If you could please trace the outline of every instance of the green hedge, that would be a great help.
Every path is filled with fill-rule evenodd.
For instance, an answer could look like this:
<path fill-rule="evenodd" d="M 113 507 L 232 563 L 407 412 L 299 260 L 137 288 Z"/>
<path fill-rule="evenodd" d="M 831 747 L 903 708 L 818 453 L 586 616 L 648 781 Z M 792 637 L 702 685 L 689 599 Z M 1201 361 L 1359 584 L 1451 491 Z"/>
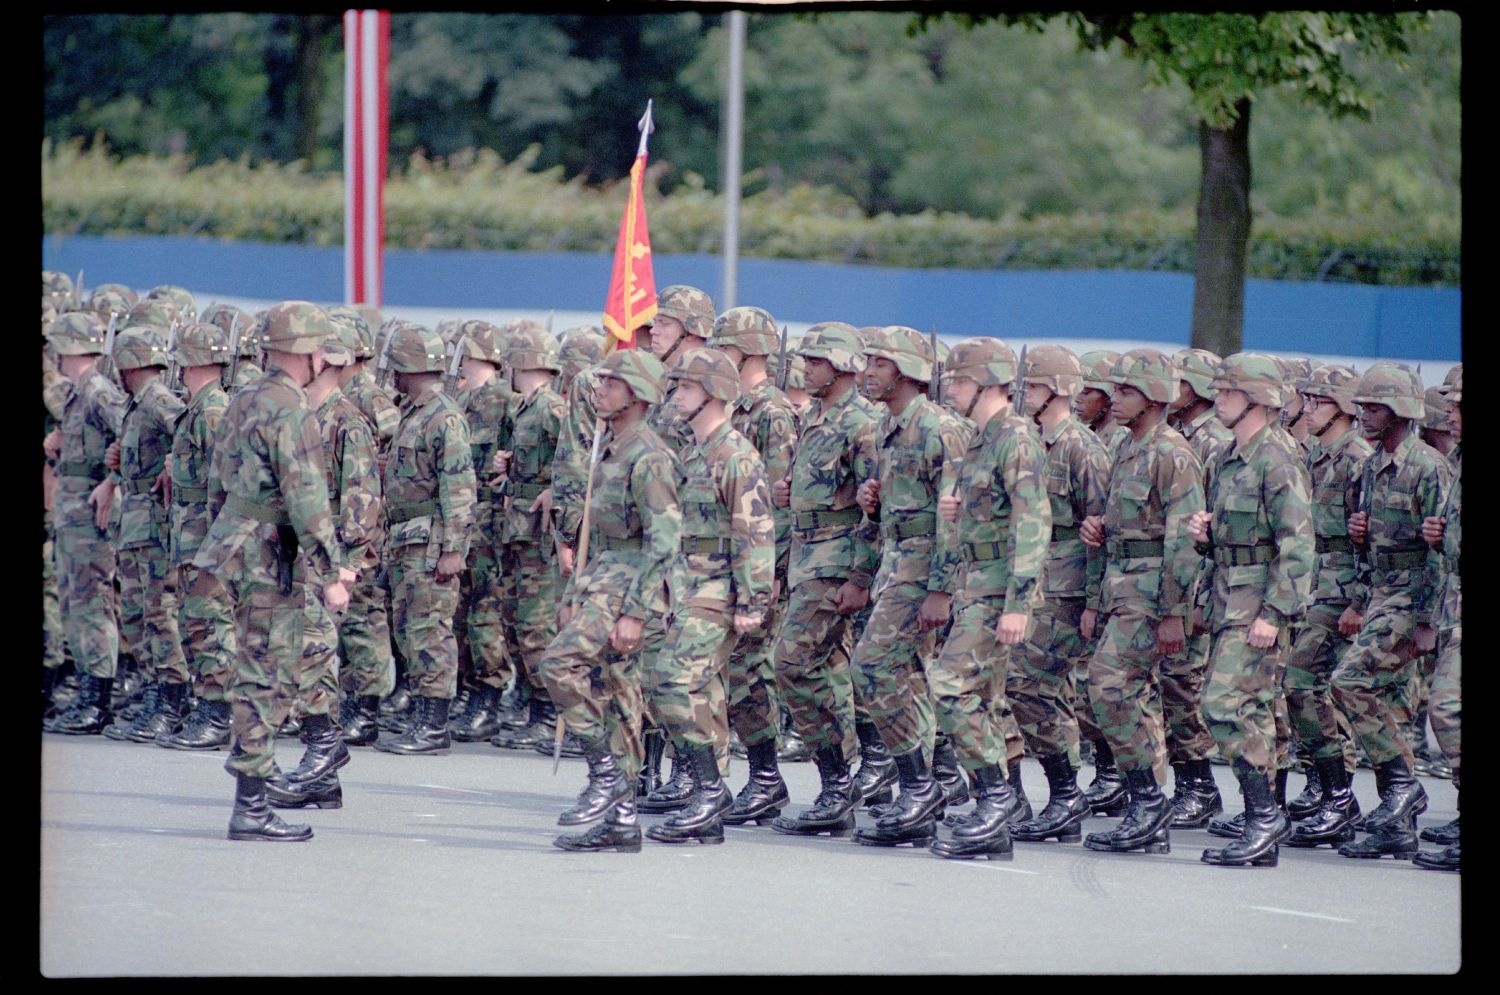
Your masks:
<path fill-rule="evenodd" d="M 741 212 L 741 254 L 750 257 L 838 261 L 921 268 L 1120 269 L 1191 272 L 1194 258 L 1194 219 L 1191 211 L 991 219 L 931 211 L 912 215 L 864 217 L 850 198 L 829 189 L 801 186 L 782 192 L 760 192 L 744 199 Z M 184 158 L 114 157 L 104 150 L 42 143 L 43 225 L 48 234 L 199 235 L 233 240 L 338 245 L 343 237 L 342 189 L 339 174 L 310 174 L 303 165 L 225 161 L 198 166 Z M 612 252 L 625 196 L 623 185 L 599 188 L 561 179 L 560 170 L 533 171 L 534 150 L 509 163 L 486 150 L 442 160 L 415 159 L 399 165 L 386 185 L 386 239 L 391 248 Z M 1261 214 L 1256 216 L 1249 256 L 1250 276 L 1302 280 L 1320 279 L 1394 285 L 1459 285 L 1461 272 L 1459 220 L 1443 231 L 1418 230 L 1405 218 L 1278 217 Z M 722 200 L 691 179 L 667 198 L 648 188 L 647 199 L 653 249 L 665 253 L 720 251 L 723 219 Z"/>

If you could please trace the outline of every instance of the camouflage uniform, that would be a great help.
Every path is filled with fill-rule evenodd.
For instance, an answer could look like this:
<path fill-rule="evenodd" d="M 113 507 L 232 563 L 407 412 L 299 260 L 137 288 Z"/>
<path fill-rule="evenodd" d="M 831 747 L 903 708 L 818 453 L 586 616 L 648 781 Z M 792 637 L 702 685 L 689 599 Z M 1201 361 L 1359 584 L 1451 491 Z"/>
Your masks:
<path fill-rule="evenodd" d="M 51 507 L 43 509 L 43 665 L 55 677 L 66 658 L 66 639 L 61 616 Z M 60 426 L 67 402 L 73 391 L 72 383 L 44 357 L 43 364 L 43 418 L 42 431 L 44 437 Z M 49 475 L 55 484 L 56 459 L 46 456 L 44 463 L 44 474 Z M 44 319 L 44 333 L 52 319 Z"/>

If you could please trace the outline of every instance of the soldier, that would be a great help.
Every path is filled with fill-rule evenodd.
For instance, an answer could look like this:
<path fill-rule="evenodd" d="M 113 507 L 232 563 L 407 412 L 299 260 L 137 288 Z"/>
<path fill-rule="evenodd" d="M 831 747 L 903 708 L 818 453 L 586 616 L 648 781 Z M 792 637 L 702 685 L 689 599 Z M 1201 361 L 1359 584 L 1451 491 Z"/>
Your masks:
<path fill-rule="evenodd" d="M 937 840 L 930 849 L 940 857 L 965 859 L 977 856 L 1009 859 L 1012 847 L 1006 825 L 1020 810 L 1020 797 L 1006 778 L 1006 749 L 997 706 L 1005 698 L 1008 657 L 1023 640 L 1041 599 L 1042 576 L 1052 526 L 1051 511 L 1043 480 L 1045 455 L 1029 419 L 1011 407 L 1010 398 L 1018 370 L 1013 352 L 998 339 L 971 339 L 954 346 L 949 363 L 955 391 L 969 387 L 961 381 L 973 381 L 975 398 L 965 405 L 976 427 L 957 471 L 956 490 L 941 497 L 938 510 L 946 521 L 958 523 L 951 558 L 962 561 L 951 588 L 958 592 L 953 630 L 927 673 L 939 720 L 979 790 L 974 813 L 953 828 L 951 838 Z"/>
<path fill-rule="evenodd" d="M 336 307 L 328 309 L 329 318 L 337 322 L 348 322 L 356 332 L 355 361 L 341 370 L 339 390 L 356 405 L 374 428 L 378 452 L 385 454 L 400 422 L 400 412 L 389 393 L 369 370 L 369 360 L 376 355 L 375 337 L 369 317 L 356 308 Z"/>
<path fill-rule="evenodd" d="M 812 325 L 799 347 L 813 404 L 805 416 L 787 477 L 772 484 L 773 503 L 790 511 L 792 532 L 788 575 L 789 599 L 774 651 L 778 685 L 795 733 L 812 752 L 822 787 L 812 806 L 797 815 L 776 817 L 772 829 L 789 835 L 850 835 L 855 827 L 854 809 L 861 799 L 851 780 L 846 742 L 856 724 L 850 663 L 856 632 L 853 620 L 867 605 L 877 563 L 875 547 L 861 531 L 863 513 L 854 500 L 859 484 L 878 475 L 875 434 L 881 412 L 856 387 L 855 379 L 867 366 L 863 344 L 855 328 L 839 321 Z M 858 733 L 862 742 L 879 744 L 879 733 L 870 722 Z M 894 780 L 894 767 L 887 756 L 888 780 Z"/>
<path fill-rule="evenodd" d="M 461 407 L 441 389 L 445 358 L 442 341 L 433 331 L 410 325 L 392 330 L 388 353 L 396 387 L 410 405 L 398 429 L 383 475 L 387 530 L 387 559 L 392 595 L 392 626 L 408 666 L 408 680 L 413 682 L 414 715 L 410 727 L 396 739 L 376 742 L 376 749 L 399 755 L 446 753 L 451 747 L 448 708 L 456 693 L 458 661 L 453 621 L 473 523 L 476 480 L 468 428 Z"/>
<path fill-rule="evenodd" d="M 1083 386 L 1075 397 L 1073 403 L 1074 414 L 1104 442 L 1112 460 L 1131 435 L 1130 431 L 1111 418 L 1110 407 L 1116 387 L 1110 379 L 1110 374 L 1120 355 L 1112 351 L 1091 351 L 1078 356 L 1084 372 Z"/>
<path fill-rule="evenodd" d="M 588 781 L 575 806 L 559 816 L 559 825 L 572 826 L 605 819 L 586 832 L 559 836 L 553 843 L 564 850 L 639 852 L 641 841 L 635 801 L 635 779 L 643 754 L 641 727 L 644 706 L 640 686 L 639 656 L 646 619 L 669 609 L 667 574 L 679 550 L 681 519 L 676 490 L 677 470 L 672 451 L 645 422 L 649 405 L 661 403 L 666 372 L 657 358 L 638 348 L 611 352 L 597 369 L 600 375 L 596 403 L 599 416 L 608 423 L 609 433 L 594 462 L 585 521 L 592 528 L 563 596 L 558 631 L 540 665 L 543 681 L 572 733 L 581 741 L 588 764 Z"/>
<path fill-rule="evenodd" d="M 727 744 L 730 709 L 725 686 L 725 670 L 737 640 L 761 627 L 771 608 L 776 540 L 764 464 L 751 442 L 731 425 L 727 410 L 740 396 L 740 377 L 730 357 L 717 349 L 705 348 L 686 351 L 668 377 L 676 382 L 673 397 L 696 440 L 682 455 L 678 488 L 681 523 L 681 552 L 675 562 L 680 598 L 674 602 L 664 648 L 644 677 L 648 701 L 677 752 L 693 769 L 695 789 L 683 811 L 647 831 L 648 836 L 663 843 L 723 843 L 723 817 L 735 802 L 720 777 L 716 749 Z M 768 739 L 754 743 L 751 750 L 771 750 L 770 771 L 775 776 L 775 726 Z M 752 787 L 768 788 L 754 779 L 764 768 L 752 769 Z"/>
<path fill-rule="evenodd" d="M 1318 368 L 1302 386 L 1304 418 L 1313 444 L 1308 454 L 1317 559 L 1311 602 L 1294 634 L 1287 665 L 1286 689 L 1293 730 L 1303 756 L 1311 759 L 1313 773 L 1308 775 L 1308 792 L 1288 803 L 1290 817 L 1305 820 L 1285 842 L 1292 847 L 1305 847 L 1352 842 L 1359 808 L 1351 787 L 1355 755 L 1348 725 L 1331 697 L 1330 677 L 1350 641 L 1339 629 L 1339 617 L 1357 595 L 1359 579 L 1355 551 L 1348 534 L 1346 492 L 1359 481 L 1360 472 L 1373 450 L 1354 428 L 1356 408 L 1353 398 L 1359 377 L 1350 367 L 1333 365 Z"/>
<path fill-rule="evenodd" d="M 1279 418 L 1284 429 L 1305 449 L 1311 436 L 1308 424 L 1304 416 L 1306 411 L 1301 394 L 1293 394 L 1279 413 Z M 1312 361 L 1304 357 L 1278 357 L 1275 360 L 1284 383 L 1295 384 L 1309 377 L 1313 369 Z"/>
<path fill-rule="evenodd" d="M 1276 761 L 1273 704 L 1281 661 L 1290 643 L 1289 625 L 1308 599 L 1315 558 L 1308 483 L 1299 448 L 1273 414 L 1285 401 L 1279 368 L 1272 356 L 1239 352 L 1220 362 L 1213 381 L 1216 415 L 1234 434 L 1235 444 L 1217 468 L 1208 509 L 1194 514 L 1188 527 L 1200 551 L 1211 551 L 1212 562 L 1204 582 L 1212 587 L 1207 623 L 1213 634 L 1212 670 L 1202 707 L 1220 751 L 1229 760 L 1241 785 L 1245 815 L 1242 837 L 1226 846 L 1203 851 L 1202 862 L 1218 865 L 1276 866 L 1279 841 L 1288 834 L 1291 825 L 1278 805 L 1272 786 Z"/>
<path fill-rule="evenodd" d="M 741 634 L 734 644 L 725 678 L 729 696 L 729 721 L 749 759 L 749 778 L 723 822 L 735 826 L 763 818 L 774 819 L 790 799 L 777 765 L 778 725 L 781 710 L 773 654 L 775 636 L 784 613 L 788 558 L 790 550 L 790 512 L 773 507 L 775 523 L 774 580 L 763 625 Z M 727 310 L 715 321 L 711 343 L 738 368 L 739 388 L 729 407 L 730 425 L 756 449 L 768 480 L 783 480 L 789 475 L 797 430 L 796 409 L 768 375 L 769 357 L 777 354 L 780 346 L 774 318 L 762 308 L 738 307 Z"/>
<path fill-rule="evenodd" d="M 42 273 L 42 296 L 44 305 L 50 303 L 54 309 L 60 312 L 74 309 L 78 303 L 76 299 L 77 293 L 73 280 L 65 273 L 58 271 L 44 271 Z"/>
<path fill-rule="evenodd" d="M 152 301 L 163 300 L 171 302 L 175 307 L 177 316 L 185 322 L 191 322 L 197 319 L 195 301 L 190 292 L 179 286 L 167 284 L 162 284 L 152 288 L 143 296 L 142 301 Z"/>
<path fill-rule="evenodd" d="M 1412 772 L 1412 746 L 1400 727 L 1409 707 L 1405 694 L 1416 655 L 1433 650 L 1437 638 L 1431 622 L 1434 581 L 1420 527 L 1424 519 L 1440 515 L 1441 501 L 1452 479 L 1449 463 L 1418 438 L 1417 428 L 1423 416 L 1423 388 L 1415 373 L 1399 364 L 1379 361 L 1364 373 L 1355 392 L 1362 434 L 1375 445 L 1375 455 L 1365 463 L 1358 495 L 1352 487 L 1347 495 L 1348 505 L 1360 508 L 1348 520 L 1349 538 L 1362 549 L 1361 568 L 1367 580 L 1362 601 L 1352 601 L 1339 619 L 1340 631 L 1353 638 L 1330 679 L 1335 702 L 1349 719 L 1355 735 L 1373 765 L 1382 802 L 1363 819 L 1368 838 L 1339 846 L 1342 856 L 1374 858 L 1385 855 L 1407 860 L 1417 852 L 1415 820 L 1427 806 L 1426 793 Z"/>
<path fill-rule="evenodd" d="M 1430 713 L 1434 732 L 1451 773 L 1456 792 L 1461 792 L 1461 590 L 1460 579 L 1461 525 L 1461 367 L 1456 367 L 1443 389 L 1448 426 L 1455 444 L 1449 458 L 1453 468 L 1453 480 L 1438 517 L 1423 519 L 1423 539 L 1442 554 L 1442 565 L 1437 607 L 1434 613 L 1434 627 L 1438 630 L 1437 663 L 1431 686 Z M 1416 865 L 1427 869 L 1460 870 L 1460 829 L 1458 817 L 1443 826 L 1422 830 L 1421 839 L 1444 846 L 1439 852 L 1422 851 L 1413 859 Z"/>
<path fill-rule="evenodd" d="M 862 482 L 856 499 L 882 538 L 882 556 L 874 590 L 875 605 L 869 622 L 856 645 L 853 663 L 857 696 L 863 699 L 880 737 L 896 764 L 902 793 L 872 828 L 856 830 L 854 840 L 866 845 L 926 845 L 933 837 L 947 799 L 928 766 L 937 725 L 921 661 L 931 656 L 936 632 L 949 622 L 953 571 L 957 569 L 938 526 L 937 499 L 951 490 L 956 476 L 953 461 L 961 457 L 969 441 L 967 428 L 924 396 L 933 375 L 934 352 L 927 338 L 907 327 L 887 326 L 867 340 L 866 394 L 887 408 L 877 431 L 879 477 Z"/>
<path fill-rule="evenodd" d="M 1015 840 L 1075 842 L 1081 839 L 1081 825 L 1092 811 L 1075 779 L 1079 759 L 1079 730 L 1075 710 L 1074 661 L 1085 651 L 1081 628 L 1086 615 L 1092 628 L 1097 622 L 1104 556 L 1082 544 L 1078 526 L 1091 515 L 1103 515 L 1110 459 L 1103 443 L 1071 411 L 1071 400 L 1082 387 L 1082 366 L 1064 346 L 1042 345 L 1029 352 L 1024 375 L 1026 412 L 1036 421 L 1046 453 L 1043 480 L 1052 515 L 1044 575 L 1042 605 L 1037 609 L 1031 635 L 1021 643 L 1012 703 L 1022 731 L 1048 778 L 1049 802 L 1035 817 L 1010 827 Z"/>
<path fill-rule="evenodd" d="M 236 797 L 227 835 L 231 840 L 302 841 L 312 837 L 310 826 L 285 824 L 268 805 L 265 782 L 275 771 L 275 733 L 295 706 L 297 674 L 304 648 L 305 584 L 319 585 L 326 610 L 338 615 L 346 606 L 348 573 L 342 569 L 330 510 L 320 431 L 303 389 L 313 378 L 315 357 L 333 328 L 319 308 L 303 301 L 286 301 L 269 308 L 265 325 L 268 372 L 232 398 L 221 422 L 209 480 L 209 511 L 215 518 L 193 564 L 216 578 L 234 605 L 238 654 L 230 700 L 232 711 L 231 753 L 224 767 L 236 776 Z M 324 717 L 307 719 L 309 739 L 319 734 Z M 327 771 L 309 771 L 312 779 Z"/>
<path fill-rule="evenodd" d="M 59 689 L 68 661 L 59 603 L 52 513 L 56 488 L 56 457 L 44 449 L 43 476 L 43 523 L 44 531 L 43 554 L 43 719 L 55 717 L 54 692 Z M 60 424 L 73 388 L 72 383 L 61 371 L 57 357 L 47 340 L 47 333 L 58 314 L 44 293 L 42 316 L 42 399 L 43 437 L 45 441 Z"/>
<path fill-rule="evenodd" d="M 125 315 L 137 303 L 138 297 L 132 289 L 121 284 L 108 283 L 95 286 L 89 294 L 87 309 L 95 311 L 100 317 L 101 321 L 107 322 L 111 314 Z"/>
<path fill-rule="evenodd" d="M 56 319 L 48 335 L 65 374 L 74 385 L 58 427 L 49 434 L 45 447 L 56 461 L 56 486 L 53 510 L 61 619 L 80 682 L 77 698 L 45 731 L 74 735 L 98 735 L 111 720 L 111 694 L 120 652 L 115 590 L 116 560 L 108 525 L 100 525 L 96 513 L 99 501 L 93 493 L 106 476 L 105 451 L 119 434 L 128 397 L 100 369 L 99 357 L 105 352 L 106 329 L 92 312 L 67 312 Z"/>
<path fill-rule="evenodd" d="M 1109 376 L 1115 386 L 1110 415 L 1132 433 L 1113 464 L 1104 515 L 1085 518 L 1079 534 L 1088 547 L 1105 548 L 1108 558 L 1102 585 L 1103 632 L 1090 663 L 1090 699 L 1095 718 L 1127 783 L 1129 802 L 1125 816 L 1112 832 L 1088 834 L 1084 846 L 1098 851 L 1168 853 L 1171 810 L 1159 787 L 1158 771 L 1165 768 L 1165 747 L 1159 700 L 1154 692 L 1160 659 L 1184 651 L 1187 618 L 1200 561 L 1186 530 L 1187 521 L 1204 506 L 1200 464 L 1186 440 L 1166 423 L 1166 407 L 1177 395 L 1179 378 L 1174 362 L 1154 349 L 1134 349 L 1120 356 Z M 1085 639 L 1093 634 L 1081 626 Z"/>

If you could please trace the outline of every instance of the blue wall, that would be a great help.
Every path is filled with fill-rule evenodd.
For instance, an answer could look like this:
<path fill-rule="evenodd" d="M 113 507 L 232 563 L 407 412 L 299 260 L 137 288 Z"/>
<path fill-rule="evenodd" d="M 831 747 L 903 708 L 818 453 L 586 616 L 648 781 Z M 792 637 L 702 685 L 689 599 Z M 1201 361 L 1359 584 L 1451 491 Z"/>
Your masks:
<path fill-rule="evenodd" d="M 1189 274 L 1122 271 L 997 271 L 923 270 L 780 260 L 741 259 L 738 297 L 788 321 L 844 320 L 856 325 L 901 324 L 951 335 L 989 334 L 1037 339 L 1128 339 L 1188 343 L 1193 281 Z M 1247 285 L 1244 348 L 1325 355 L 1460 358 L 1461 294 L 1460 290 L 1252 280 Z M 342 248 L 269 245 L 184 238 L 108 238 L 43 237 L 43 268 L 85 273 L 85 283 L 118 282 L 142 289 L 165 282 L 250 298 L 334 301 L 342 298 Z M 387 250 L 385 304 L 414 307 L 595 310 L 602 307 L 612 264 L 609 254 Z M 722 257 L 703 254 L 659 255 L 653 259 L 658 286 L 682 282 L 718 294 L 722 289 Z"/>

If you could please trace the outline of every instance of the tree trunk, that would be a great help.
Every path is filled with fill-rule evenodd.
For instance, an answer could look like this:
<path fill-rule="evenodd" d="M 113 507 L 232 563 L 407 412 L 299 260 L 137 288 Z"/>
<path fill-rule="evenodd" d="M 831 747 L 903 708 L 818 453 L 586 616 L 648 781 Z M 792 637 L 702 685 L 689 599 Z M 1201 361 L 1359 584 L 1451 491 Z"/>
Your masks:
<path fill-rule="evenodd" d="M 1190 345 L 1226 356 L 1241 349 L 1243 329 L 1246 262 L 1251 223 L 1250 195 L 1251 169 L 1249 146 L 1250 100 L 1242 99 L 1236 105 L 1237 119 L 1226 129 L 1215 129 L 1200 120 L 1199 125 L 1202 168 L 1197 218 L 1194 298 Z"/>
<path fill-rule="evenodd" d="M 319 114 L 325 87 L 323 72 L 323 59 L 330 34 L 340 23 L 338 18 L 332 15 L 310 15 L 301 19 L 297 35 L 294 61 L 296 68 L 295 109 L 295 157 L 311 163 L 317 151 Z"/>

